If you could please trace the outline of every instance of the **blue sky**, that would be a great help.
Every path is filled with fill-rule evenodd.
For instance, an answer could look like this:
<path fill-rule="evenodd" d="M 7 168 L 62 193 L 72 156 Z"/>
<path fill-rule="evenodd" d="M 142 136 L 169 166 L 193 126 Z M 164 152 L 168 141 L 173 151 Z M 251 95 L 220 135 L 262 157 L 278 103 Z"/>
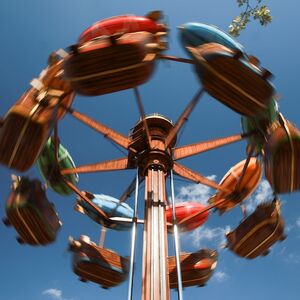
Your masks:
<path fill-rule="evenodd" d="M 1 63 L 0 115 L 4 115 L 9 108 L 29 86 L 29 81 L 36 76 L 46 67 L 47 57 L 51 51 L 73 44 L 83 30 L 98 20 L 112 16 L 129 13 L 143 15 L 151 10 L 160 9 L 166 14 L 170 31 L 168 54 L 186 56 L 177 38 L 177 26 L 190 20 L 216 25 L 226 30 L 231 20 L 238 12 L 235 0 L 185 1 L 162 1 L 112 0 L 107 2 L 92 0 L 53 0 L 33 1 L 2 0 L 0 5 L 1 35 L 0 59 Z M 181 251 L 195 251 L 202 247 L 219 248 L 219 263 L 214 276 L 204 288 L 188 288 L 184 290 L 184 299 L 216 299 L 220 296 L 224 299 L 283 299 L 293 300 L 299 299 L 300 235 L 300 212 L 299 193 L 282 196 L 283 204 L 282 209 L 288 237 L 285 241 L 274 246 L 269 256 L 249 261 L 237 257 L 228 251 L 220 248 L 225 230 L 236 227 L 242 217 L 239 208 L 223 215 L 212 214 L 206 224 L 192 233 L 181 236 Z M 13 300 L 46 300 L 125 299 L 127 294 L 127 282 L 116 288 L 106 291 L 91 283 L 81 283 L 72 272 L 70 254 L 66 252 L 67 238 L 70 234 L 76 238 L 81 234 L 89 235 L 96 242 L 99 237 L 100 226 L 73 210 L 74 196 L 62 197 L 48 190 L 48 198 L 55 203 L 63 224 L 55 243 L 47 247 L 35 248 L 17 244 L 14 229 L 0 225 L 1 247 L 0 299 Z M 298 12 L 300 4 L 293 0 L 282 1 L 268 1 L 274 20 L 268 27 L 263 28 L 254 22 L 250 23 L 247 29 L 238 39 L 248 53 L 257 56 L 263 65 L 275 75 L 273 82 L 278 92 L 282 97 L 279 104 L 282 113 L 300 129 L 298 96 L 299 82 L 298 71 L 300 64 L 297 58 L 300 41 Z M 160 112 L 175 121 L 185 106 L 200 86 L 190 66 L 171 62 L 160 62 L 151 80 L 140 88 L 146 113 Z M 180 145 L 241 132 L 240 117 L 205 94 L 191 116 L 179 141 Z M 127 135 L 139 117 L 132 90 L 92 98 L 76 97 L 74 107 Z M 60 139 L 70 152 L 77 165 L 124 156 L 101 136 L 67 116 L 59 125 Z M 214 176 L 219 181 L 230 167 L 245 158 L 245 143 L 243 142 L 184 160 L 184 164 L 207 176 Z M 104 193 L 116 197 L 120 196 L 134 176 L 133 170 L 80 176 L 80 189 L 98 193 Z M 190 200 L 205 201 L 214 191 L 199 185 L 191 185 L 187 182 L 175 181 L 175 189 L 178 200 Z M 130 254 L 130 233 L 108 231 L 106 246 L 125 256 Z M 11 170 L 0 166 L 0 189 L 1 193 L 0 216 L 5 216 L 5 202 L 9 192 Z M 263 180 L 261 185 L 248 202 L 249 207 L 262 200 L 267 200 L 270 190 Z M 134 290 L 135 300 L 140 298 L 141 251 L 137 251 L 137 266 Z M 33 167 L 25 174 L 33 177 L 38 177 L 37 167 Z M 139 205 L 142 214 L 143 192 L 141 188 Z M 173 254 L 173 244 L 170 238 L 169 249 Z M 142 227 L 137 237 L 141 238 Z M 176 299 L 176 294 L 172 292 L 172 298 Z M 141 239 L 137 245 L 141 249 Z"/>

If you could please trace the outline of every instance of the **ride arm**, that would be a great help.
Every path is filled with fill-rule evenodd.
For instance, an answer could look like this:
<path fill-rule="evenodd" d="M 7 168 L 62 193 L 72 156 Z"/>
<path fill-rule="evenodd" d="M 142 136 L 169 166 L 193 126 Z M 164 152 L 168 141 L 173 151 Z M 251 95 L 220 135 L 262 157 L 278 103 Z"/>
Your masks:
<path fill-rule="evenodd" d="M 112 222 L 109 218 L 107 214 L 96 205 L 83 193 L 74 185 L 62 176 L 61 177 L 62 179 L 69 188 L 75 193 L 84 201 L 90 206 L 100 215 L 104 218 L 106 223 L 108 224 Z"/>
<path fill-rule="evenodd" d="M 84 114 L 81 113 L 77 111 L 72 108 L 67 109 L 67 111 L 75 118 L 93 129 L 101 134 L 106 138 L 112 141 L 122 147 L 126 149 L 129 149 L 130 139 L 125 136 L 106 126 L 100 122 L 93 119 Z"/>
<path fill-rule="evenodd" d="M 72 169 L 62 169 L 60 174 L 64 175 L 78 173 L 87 173 L 98 172 L 111 171 L 129 169 L 128 164 L 128 157 L 118 158 L 120 159 L 109 160 L 97 163 L 83 165 Z"/>
<path fill-rule="evenodd" d="M 147 140 L 148 145 L 151 150 L 151 137 L 149 129 L 146 118 L 144 109 L 141 98 L 139 91 L 137 87 L 133 88 L 137 104 L 143 125 L 146 132 Z"/>
<path fill-rule="evenodd" d="M 171 130 L 166 138 L 165 143 L 165 149 L 167 149 L 170 145 L 172 141 L 184 124 L 188 119 L 189 116 L 199 101 L 204 92 L 204 90 L 203 88 L 199 90 L 190 102 L 185 109 L 178 119 L 175 125 Z"/>
<path fill-rule="evenodd" d="M 174 162 L 173 169 L 174 173 L 184 178 L 192 181 L 196 183 L 200 183 L 207 186 L 211 187 L 217 190 L 220 190 L 225 192 L 229 192 L 231 191 L 219 185 L 214 181 L 209 179 L 202 175 L 182 165 L 176 162 Z"/>
<path fill-rule="evenodd" d="M 187 145 L 173 149 L 173 159 L 176 160 L 182 159 L 191 156 L 207 151 L 229 144 L 242 140 L 245 136 L 242 134 L 237 134 L 231 136 L 220 138 L 215 139 L 207 141 Z"/>

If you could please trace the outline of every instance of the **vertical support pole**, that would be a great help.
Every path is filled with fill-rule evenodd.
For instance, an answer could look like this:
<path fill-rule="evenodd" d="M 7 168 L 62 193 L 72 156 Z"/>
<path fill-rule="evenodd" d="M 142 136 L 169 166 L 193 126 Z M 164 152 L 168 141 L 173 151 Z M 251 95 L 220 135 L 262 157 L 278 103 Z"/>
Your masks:
<path fill-rule="evenodd" d="M 166 197 L 165 182 L 165 175 L 158 166 L 153 166 L 148 169 L 145 179 L 145 206 L 143 252 L 143 268 L 142 291 L 142 300 L 170 300 L 169 281 L 167 267 L 167 232 L 165 212 Z"/>
<path fill-rule="evenodd" d="M 172 210 L 173 230 L 174 237 L 175 251 L 176 265 L 177 269 L 178 289 L 178 300 L 182 300 L 183 299 L 182 288 L 181 266 L 180 263 L 180 243 L 179 238 L 177 221 L 176 216 L 175 202 L 173 176 L 173 172 L 171 169 L 170 173 L 171 191 Z"/>
<path fill-rule="evenodd" d="M 139 182 L 139 171 L 137 168 L 136 178 L 135 195 L 134 210 L 133 223 L 132 227 L 131 246 L 130 265 L 129 279 L 128 296 L 127 300 L 132 300 L 133 293 L 133 289 L 134 269 L 135 249 L 136 241 L 137 221 L 138 198 Z"/>
<path fill-rule="evenodd" d="M 99 245 L 102 249 L 104 246 L 104 244 L 107 230 L 106 227 L 102 226 L 101 229 L 99 241 Z"/>

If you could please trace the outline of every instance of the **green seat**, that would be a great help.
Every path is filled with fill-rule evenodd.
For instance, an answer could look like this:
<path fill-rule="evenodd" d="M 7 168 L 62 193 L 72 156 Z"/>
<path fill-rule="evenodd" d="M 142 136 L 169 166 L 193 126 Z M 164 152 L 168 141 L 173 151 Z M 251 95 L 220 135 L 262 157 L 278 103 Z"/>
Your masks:
<path fill-rule="evenodd" d="M 60 173 L 60 169 L 74 169 L 75 167 L 73 160 L 67 150 L 60 144 L 58 146 L 58 165 L 56 165 L 55 161 L 55 149 L 53 139 L 50 137 L 47 142 L 39 157 L 37 162 L 39 169 L 42 176 L 50 187 L 57 193 L 64 196 L 70 195 L 73 191 L 69 187 L 63 180 Z M 78 174 L 72 174 L 64 175 L 64 178 L 70 182 L 74 185 L 76 185 L 79 179 Z"/>

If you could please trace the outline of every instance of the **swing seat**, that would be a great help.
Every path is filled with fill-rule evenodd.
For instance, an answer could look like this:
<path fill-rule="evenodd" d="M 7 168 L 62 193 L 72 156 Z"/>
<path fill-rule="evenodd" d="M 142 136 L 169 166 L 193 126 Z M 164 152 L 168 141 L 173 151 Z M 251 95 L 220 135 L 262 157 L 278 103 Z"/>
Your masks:
<path fill-rule="evenodd" d="M 106 289 L 120 284 L 127 279 L 128 269 L 129 263 L 128 259 L 118 255 L 115 251 L 105 248 L 97 246 L 95 243 L 91 242 L 87 236 L 81 236 L 79 240 L 70 239 L 70 249 L 73 253 L 73 270 L 75 274 L 79 276 L 80 280 L 94 282 Z"/>
<path fill-rule="evenodd" d="M 93 194 L 88 192 L 84 192 L 87 197 L 107 215 L 110 217 L 119 217 L 132 219 L 134 214 L 133 210 L 128 204 L 124 203 L 119 200 L 108 195 L 100 194 Z M 87 203 L 80 198 L 77 198 L 76 210 L 84 214 L 85 214 L 97 223 L 108 228 L 121 231 L 128 230 L 132 228 L 132 224 L 125 222 L 118 222 L 114 221 L 107 223 L 103 216 L 97 213 L 97 211 Z"/>
<path fill-rule="evenodd" d="M 275 201 L 268 202 L 258 205 L 254 213 L 249 216 L 244 220 L 240 224 L 236 229 L 226 234 L 227 242 L 228 242 L 227 247 L 238 256 L 250 259 L 265 255 L 273 244 L 280 240 L 285 240 L 284 229 L 284 221 L 280 214 L 280 200 L 273 200 Z"/>
<path fill-rule="evenodd" d="M 272 98 L 272 100 L 268 106 L 267 110 L 261 114 L 255 117 L 248 117 L 242 116 L 241 121 L 242 129 L 244 134 L 253 134 L 247 137 L 248 147 L 251 147 L 251 145 L 255 145 L 255 149 L 254 149 L 256 153 L 260 153 L 264 146 L 265 142 L 265 137 L 270 128 L 274 122 L 278 121 L 278 105 L 276 100 Z"/>
<path fill-rule="evenodd" d="M 71 195 L 74 192 L 68 186 L 61 178 L 60 169 L 73 169 L 76 167 L 74 163 L 72 158 L 66 149 L 60 143 L 58 146 L 58 166 L 56 166 L 55 153 L 54 143 L 53 138 L 50 137 L 48 140 L 37 161 L 38 166 L 41 174 L 46 181 L 49 186 L 57 193 L 63 196 Z M 77 184 L 79 179 L 78 174 L 72 174 L 64 175 L 65 179 L 75 185 Z"/>
<path fill-rule="evenodd" d="M 56 121 L 61 119 L 64 115 L 67 109 L 72 103 L 75 94 L 72 91 L 69 84 L 60 78 L 62 70 L 62 60 L 45 69 L 41 74 L 40 78 L 32 81 L 34 86 L 25 92 L 13 106 L 12 106 L 3 119 L 3 123 L 0 128 L 0 163 L 10 168 L 23 172 L 30 168 L 34 164 L 44 145 Z M 60 103 L 61 107 L 58 106 Z"/>
<path fill-rule="evenodd" d="M 19 243 L 23 243 L 35 246 L 48 244 L 55 241 L 57 233 L 61 226 L 61 222 L 58 217 L 54 205 L 47 200 L 45 192 L 40 181 L 38 180 L 30 180 L 26 177 L 22 177 L 18 180 L 15 176 L 12 188 L 12 190 L 6 202 L 6 212 L 7 218 L 5 221 L 8 226 L 13 226 L 19 235 L 17 239 Z"/>
<path fill-rule="evenodd" d="M 180 263 L 181 269 L 182 283 L 183 287 L 196 286 L 204 286 L 211 276 L 217 264 L 218 255 L 216 250 L 202 249 L 197 252 L 193 253 L 184 253 L 180 255 Z M 172 257 L 168 257 L 168 269 L 170 284 L 170 288 L 174 289 L 178 289 L 178 280 L 176 264 L 176 260 L 175 256 L 170 256 Z"/>
<path fill-rule="evenodd" d="M 198 77 L 206 91 L 213 97 L 239 114 L 250 117 L 254 117 L 260 114 L 266 110 L 274 94 L 274 88 L 268 79 L 269 72 L 259 67 L 252 64 L 246 59 L 237 55 L 238 53 L 220 44 L 214 43 L 210 43 L 197 47 L 187 47 L 196 63 L 195 70 Z"/>
<path fill-rule="evenodd" d="M 66 58 L 64 66 L 64 75 L 66 79 L 77 93 L 88 96 L 93 96 L 111 93 L 135 87 L 142 84 L 147 81 L 153 72 L 158 52 L 164 49 L 163 43 L 158 42 L 154 35 L 148 32 L 138 32 L 125 34 L 121 36 L 105 36 L 90 41 L 82 45 L 77 45 L 72 47 L 72 53 Z"/>
<path fill-rule="evenodd" d="M 210 25 L 201 23 L 191 22 L 182 25 L 179 27 L 180 33 L 180 38 L 181 42 L 185 48 L 188 47 L 197 47 L 205 44 L 212 43 L 217 43 L 222 45 L 226 47 L 235 52 L 241 53 L 243 57 L 247 58 L 247 57 L 241 44 L 240 44 L 227 33 L 223 31 L 215 26 Z M 188 50 L 189 56 L 191 54 Z"/>
<path fill-rule="evenodd" d="M 179 224 L 183 219 L 184 219 L 189 216 L 194 214 L 206 208 L 206 206 L 200 203 L 196 202 L 186 202 L 182 203 L 178 203 L 175 205 L 176 213 L 176 219 Z M 210 212 L 206 211 L 178 225 L 178 228 L 180 232 L 184 232 L 193 230 L 198 227 L 204 224 L 207 220 L 209 216 L 209 213 Z M 165 211 L 167 223 L 172 224 L 172 219 L 173 211 L 172 206 L 168 206 Z M 170 224 L 170 226 L 168 226 L 168 231 L 169 233 L 173 233 L 173 228 Z"/>
<path fill-rule="evenodd" d="M 219 185 L 232 191 L 231 193 L 222 191 L 219 191 L 208 200 L 209 203 L 212 204 L 217 202 L 223 199 L 227 199 L 227 201 L 219 204 L 216 207 L 220 214 L 221 214 L 233 208 L 239 204 L 252 194 L 256 188 L 260 181 L 262 176 L 262 166 L 259 160 L 255 157 L 251 157 L 247 168 L 243 178 L 239 185 L 239 187 L 236 191 L 236 185 L 242 173 L 246 160 L 241 161 L 230 169 L 225 175 L 220 182 Z"/>
<path fill-rule="evenodd" d="M 167 29 L 166 25 L 159 23 L 150 16 L 155 12 L 151 13 L 147 16 L 143 17 L 141 16 L 127 15 L 117 16 L 98 21 L 91 26 L 86 29 L 80 36 L 78 42 L 79 44 L 83 44 L 96 38 L 103 36 L 107 36 L 117 34 L 121 34 L 138 32 L 142 31 L 149 32 L 155 34 L 159 32 L 166 33 Z M 156 12 L 157 17 L 162 17 L 161 12 Z"/>
<path fill-rule="evenodd" d="M 300 189 L 300 171 L 299 167 L 300 163 L 300 132 L 294 125 L 287 121 L 281 116 L 281 121 L 273 124 L 268 133 L 266 139 L 267 140 L 264 149 L 264 161 L 266 177 L 275 193 L 289 193 Z"/>

